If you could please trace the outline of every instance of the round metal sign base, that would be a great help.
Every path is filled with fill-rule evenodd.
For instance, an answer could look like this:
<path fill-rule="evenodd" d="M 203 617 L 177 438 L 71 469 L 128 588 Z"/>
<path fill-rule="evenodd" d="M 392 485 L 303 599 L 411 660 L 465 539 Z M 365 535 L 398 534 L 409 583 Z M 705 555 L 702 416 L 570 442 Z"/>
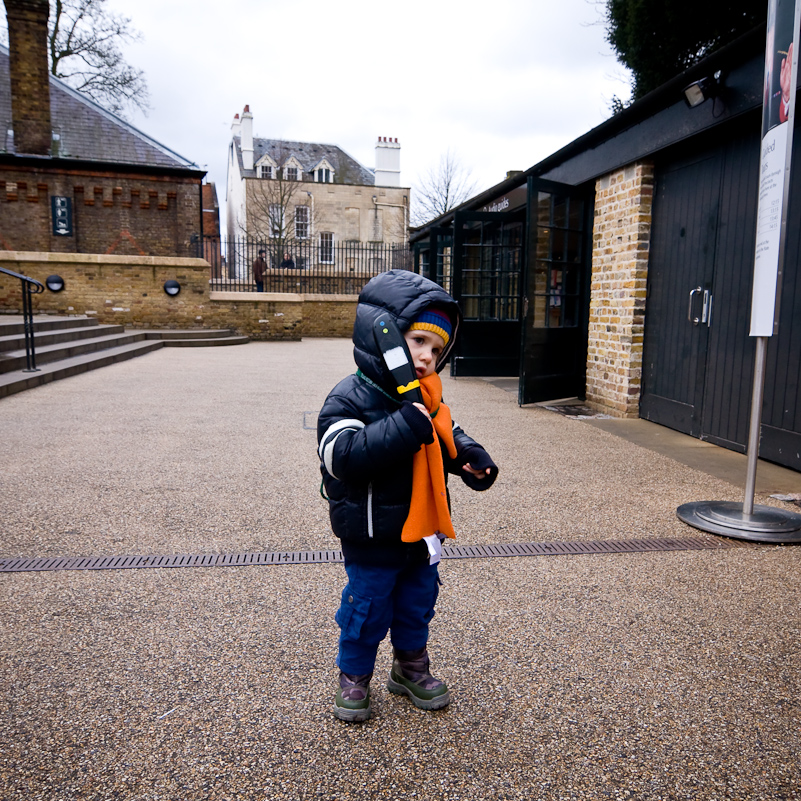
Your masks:
<path fill-rule="evenodd" d="M 748 515 L 743 512 L 743 503 L 715 501 L 704 501 L 684 504 L 676 509 L 679 519 L 691 526 L 704 531 L 733 538 L 770 543 L 801 543 L 801 515 L 762 505 L 755 505 L 752 514 Z"/>

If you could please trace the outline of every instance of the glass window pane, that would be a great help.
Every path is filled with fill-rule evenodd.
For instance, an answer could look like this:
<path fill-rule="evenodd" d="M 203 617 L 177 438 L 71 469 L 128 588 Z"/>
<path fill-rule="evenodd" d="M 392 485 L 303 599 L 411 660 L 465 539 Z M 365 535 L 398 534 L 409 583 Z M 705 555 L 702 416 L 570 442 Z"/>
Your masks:
<path fill-rule="evenodd" d="M 551 233 L 551 258 L 555 261 L 565 261 L 566 232 L 563 230 L 557 229 L 553 229 Z"/>
<path fill-rule="evenodd" d="M 567 227 L 568 200 L 569 199 L 557 196 L 553 196 L 553 225 L 560 227 Z"/>
<path fill-rule="evenodd" d="M 584 201 L 576 198 L 571 198 L 569 205 L 569 218 L 568 227 L 572 229 L 578 230 L 582 228 L 582 221 L 584 206 Z"/>
<path fill-rule="evenodd" d="M 577 263 L 581 260 L 581 233 L 577 231 L 572 231 L 567 233 L 566 238 L 567 249 L 566 256 L 566 261 Z"/>
<path fill-rule="evenodd" d="M 546 303 L 547 297 L 543 295 L 535 295 L 533 299 L 533 325 L 537 328 L 543 328 L 547 327 Z"/>
<path fill-rule="evenodd" d="M 576 327 L 579 323 L 578 316 L 579 302 L 579 298 L 575 297 L 564 297 L 564 316 L 563 323 L 564 327 Z"/>

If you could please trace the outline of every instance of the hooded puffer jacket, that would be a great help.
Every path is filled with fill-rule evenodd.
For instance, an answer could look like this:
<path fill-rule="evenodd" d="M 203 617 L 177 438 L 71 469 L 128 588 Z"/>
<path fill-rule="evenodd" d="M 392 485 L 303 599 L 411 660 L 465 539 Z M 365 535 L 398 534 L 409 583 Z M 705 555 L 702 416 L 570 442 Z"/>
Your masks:
<path fill-rule="evenodd" d="M 365 286 L 359 298 L 353 335 L 355 360 L 360 373 L 348 376 L 331 391 L 318 417 L 318 439 L 324 488 L 329 502 L 331 523 L 335 535 L 340 538 L 346 558 L 366 558 L 380 551 L 402 549 L 401 532 L 409 511 L 412 488 L 412 457 L 423 443 L 433 441 L 432 426 L 426 417 L 409 402 L 401 399 L 374 339 L 373 325 L 377 316 L 389 314 L 404 333 L 424 309 L 433 305 L 447 312 L 452 320 L 454 333 L 439 360 L 438 371 L 444 366 L 454 341 L 461 317 L 457 304 L 442 288 L 430 280 L 406 271 L 393 270 L 375 277 Z M 457 449 L 457 459 L 451 460 L 443 448 L 443 460 L 447 472 L 458 474 L 474 489 L 486 489 L 493 483 L 497 470 L 482 447 L 454 424 L 454 438 Z M 487 462 L 494 472 L 485 479 L 479 480 L 461 470 L 462 464 Z"/>

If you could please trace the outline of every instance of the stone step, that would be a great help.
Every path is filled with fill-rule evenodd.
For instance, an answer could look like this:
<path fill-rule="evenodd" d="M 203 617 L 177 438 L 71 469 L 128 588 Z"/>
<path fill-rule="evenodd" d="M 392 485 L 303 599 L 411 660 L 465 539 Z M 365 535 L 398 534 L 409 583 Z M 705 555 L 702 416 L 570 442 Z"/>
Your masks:
<path fill-rule="evenodd" d="M 227 346 L 247 344 L 250 340 L 247 336 L 229 336 L 204 339 L 199 338 L 191 339 L 168 339 L 162 340 L 164 347 L 210 347 Z"/>
<path fill-rule="evenodd" d="M 84 339 L 93 339 L 99 336 L 106 336 L 116 334 L 126 334 L 125 328 L 120 325 L 95 325 L 66 328 L 40 330 L 34 329 L 34 346 L 38 356 L 39 350 L 51 345 L 69 342 Z M 24 332 L 15 333 L 10 335 L 4 333 L 0 326 L 0 354 L 25 348 Z"/>
<path fill-rule="evenodd" d="M 131 331 L 135 330 L 145 334 L 148 338 L 175 339 L 190 339 L 197 338 L 204 339 L 222 337 L 228 337 L 232 335 L 232 331 L 228 329 L 127 329 Z"/>
<path fill-rule="evenodd" d="M 230 329 L 192 329 L 184 330 L 170 329 L 128 329 L 129 332 L 140 330 L 149 339 L 162 339 L 165 347 L 206 347 L 236 345 L 246 344 L 250 341 L 248 337 L 234 334 Z"/>
<path fill-rule="evenodd" d="M 77 327 L 98 326 L 97 319 L 89 317 L 59 317 L 44 315 L 34 315 L 33 320 L 34 332 L 45 331 L 52 331 Z M 24 334 L 24 324 L 22 315 L 0 315 L 0 336 L 12 336 L 16 334 Z"/>
<path fill-rule="evenodd" d="M 0 374 L 0 398 L 42 385 L 52 381 L 66 378 L 146 354 L 163 347 L 163 342 L 158 340 L 144 340 L 128 344 L 70 358 L 44 365 L 37 372 L 28 373 L 21 370 Z"/>
<path fill-rule="evenodd" d="M 56 342 L 45 346 L 40 346 L 39 338 L 35 337 L 35 359 L 37 367 L 56 361 L 146 340 L 143 334 L 134 332 L 126 332 L 121 327 L 113 326 L 99 326 L 93 330 L 98 333 L 105 328 L 118 329 L 100 336 Z M 22 347 L 12 351 L 0 352 L 0 374 L 24 369 L 27 365 L 27 360 L 23 340 Z"/>

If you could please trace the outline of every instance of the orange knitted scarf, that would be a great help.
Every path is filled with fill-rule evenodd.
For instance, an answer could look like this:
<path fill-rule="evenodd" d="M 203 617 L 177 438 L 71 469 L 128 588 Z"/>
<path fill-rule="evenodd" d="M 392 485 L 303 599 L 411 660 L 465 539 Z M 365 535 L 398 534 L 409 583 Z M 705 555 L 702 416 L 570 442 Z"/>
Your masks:
<path fill-rule="evenodd" d="M 413 456 L 413 483 L 410 510 L 402 531 L 402 541 L 407 542 L 416 542 L 435 533 L 440 533 L 450 538 L 455 538 L 448 505 L 440 438 L 444 443 L 451 458 L 457 457 L 453 435 L 451 414 L 447 405 L 442 403 L 442 386 L 440 376 L 436 373 L 420 380 L 424 403 L 432 418 L 434 429 L 434 443 L 424 444 Z"/>

